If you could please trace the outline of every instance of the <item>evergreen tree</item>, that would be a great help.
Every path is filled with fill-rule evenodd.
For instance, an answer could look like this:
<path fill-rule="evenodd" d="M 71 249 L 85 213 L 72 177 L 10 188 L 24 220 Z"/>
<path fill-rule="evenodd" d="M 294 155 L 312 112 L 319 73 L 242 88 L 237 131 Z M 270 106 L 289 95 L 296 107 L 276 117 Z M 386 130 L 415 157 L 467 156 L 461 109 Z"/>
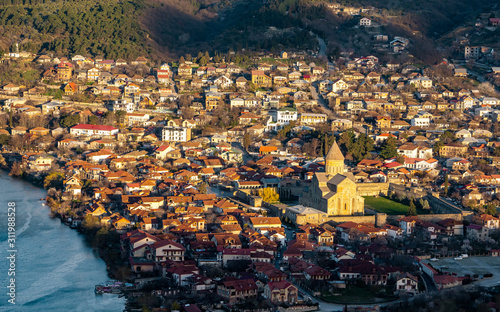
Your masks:
<path fill-rule="evenodd" d="M 374 143 L 373 139 L 372 139 L 365 134 L 360 134 L 353 145 L 350 152 L 354 158 L 358 161 L 360 161 L 370 156 L 370 152 L 374 150 Z"/>
<path fill-rule="evenodd" d="M 398 156 L 397 151 L 397 141 L 394 137 L 390 137 L 383 142 L 381 151 L 379 155 L 383 158 L 386 159 Z"/>
<path fill-rule="evenodd" d="M 424 209 L 430 209 L 430 207 L 428 201 L 422 198 L 421 198 L 419 202 L 421 208 Z"/>
<path fill-rule="evenodd" d="M 448 174 L 445 174 L 444 189 L 444 194 L 447 195 L 448 193 L 449 183 L 448 178 Z"/>
<path fill-rule="evenodd" d="M 215 63 L 219 63 L 221 60 L 220 56 L 217 54 L 214 56 L 214 61 Z"/>
<path fill-rule="evenodd" d="M 416 216 L 417 214 L 416 206 L 414 202 L 413 197 L 410 201 L 410 205 L 408 210 L 407 212 L 407 216 Z"/>
<path fill-rule="evenodd" d="M 344 131 L 340 137 L 339 142 L 340 146 L 346 151 L 349 153 L 351 151 L 355 141 L 355 136 L 354 132 L 350 129 L 348 131 Z"/>
<path fill-rule="evenodd" d="M 249 150 L 248 149 L 252 142 L 252 138 L 250 134 L 248 133 L 246 133 L 243 138 L 243 148 L 244 146 L 245 150 Z"/>
<path fill-rule="evenodd" d="M 327 154 L 329 150 L 328 137 L 325 133 L 324 141 L 324 145 L 325 157 L 326 155 Z"/>
<path fill-rule="evenodd" d="M 399 153 L 396 157 L 396 162 L 400 163 L 398 164 L 403 164 L 405 163 L 405 159 L 403 155 L 399 155 Z"/>
<path fill-rule="evenodd" d="M 497 213 L 497 211 L 495 205 L 491 203 L 489 203 L 486 207 L 485 213 L 491 215 L 496 215 Z"/>
<path fill-rule="evenodd" d="M 204 66 L 207 64 L 207 61 L 205 57 L 203 55 L 199 60 L 199 62 L 198 60 L 199 65 Z"/>

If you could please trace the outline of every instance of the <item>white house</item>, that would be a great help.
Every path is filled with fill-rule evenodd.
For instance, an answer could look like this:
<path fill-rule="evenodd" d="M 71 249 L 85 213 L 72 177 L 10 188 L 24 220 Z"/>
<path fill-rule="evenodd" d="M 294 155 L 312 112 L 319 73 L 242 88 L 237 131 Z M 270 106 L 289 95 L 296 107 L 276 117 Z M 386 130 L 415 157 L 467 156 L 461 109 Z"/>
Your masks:
<path fill-rule="evenodd" d="M 489 118 L 493 116 L 494 113 L 499 111 L 490 107 L 479 107 L 474 109 L 474 115 L 477 116 L 485 118 Z"/>
<path fill-rule="evenodd" d="M 411 85 L 417 88 L 423 88 L 427 89 L 432 88 L 432 80 L 426 77 L 420 77 L 410 80 L 410 85 Z"/>
<path fill-rule="evenodd" d="M 296 109 L 289 107 L 285 107 L 275 111 L 269 113 L 272 117 L 272 122 L 276 123 L 276 127 L 279 128 L 283 127 L 285 125 L 289 124 L 289 123 L 297 121 L 298 117 L 298 113 Z"/>
<path fill-rule="evenodd" d="M 184 257 L 185 247 L 180 244 L 176 242 L 167 239 L 156 242 L 153 244 L 154 258 L 155 261 L 158 262 L 170 260 L 175 261 L 184 261 Z"/>
<path fill-rule="evenodd" d="M 135 109 L 135 104 L 129 100 L 127 99 L 119 99 L 112 102 L 112 109 L 113 111 L 117 111 L 121 110 L 124 111 L 128 113 L 132 113 Z"/>
<path fill-rule="evenodd" d="M 141 126 L 150 119 L 150 118 L 149 114 L 141 113 L 127 113 L 126 116 L 127 122 L 129 126 L 137 125 L 141 125 Z"/>
<path fill-rule="evenodd" d="M 218 86 L 223 89 L 230 87 L 233 83 L 233 81 L 229 78 L 224 75 L 214 80 L 214 84 Z"/>
<path fill-rule="evenodd" d="M 399 219 L 399 223 L 400 227 L 404 232 L 405 235 L 408 236 L 413 234 L 415 229 L 416 223 L 417 218 L 415 217 L 408 216 L 401 219 Z"/>
<path fill-rule="evenodd" d="M 397 149 L 398 154 L 400 154 L 409 158 L 420 158 L 425 159 L 433 157 L 432 148 L 427 147 L 423 146 L 418 146 L 414 144 L 409 143 L 401 146 Z"/>
<path fill-rule="evenodd" d="M 341 79 L 340 79 L 336 81 L 332 84 L 332 91 L 336 93 L 337 92 L 342 91 L 348 89 L 348 84 L 344 81 Z"/>
<path fill-rule="evenodd" d="M 405 167 L 411 169 L 433 169 L 437 167 L 438 161 L 434 159 L 429 159 L 427 160 L 419 158 L 405 158 Z"/>
<path fill-rule="evenodd" d="M 417 294 L 418 292 L 418 278 L 408 273 L 404 273 L 397 277 L 396 282 L 396 291 L 399 292 L 404 292 L 413 294 Z"/>
<path fill-rule="evenodd" d="M 70 129 L 70 133 L 71 135 L 80 136 L 92 136 L 96 137 L 105 136 L 116 135 L 119 131 L 120 130 L 111 126 L 99 125 L 84 124 L 80 124 L 75 126 Z"/>
<path fill-rule="evenodd" d="M 404 233 L 403 229 L 402 229 L 399 227 L 387 224 L 384 227 L 384 228 L 387 232 L 387 236 L 392 238 L 394 239 L 398 238 L 402 238 Z"/>
<path fill-rule="evenodd" d="M 191 140 L 191 129 L 190 129 L 186 127 L 164 127 L 162 130 L 162 141 L 177 142 L 186 142 Z"/>
<path fill-rule="evenodd" d="M 458 131 L 455 134 L 456 137 L 459 138 L 470 138 L 471 136 L 471 132 L 466 129 L 462 129 Z"/>
<path fill-rule="evenodd" d="M 428 127 L 430 124 L 430 119 L 427 117 L 417 117 L 417 116 L 411 119 L 411 125 L 413 126 Z"/>
<path fill-rule="evenodd" d="M 364 17 L 360 19 L 359 24 L 361 26 L 371 26 L 371 20 L 369 18 L 365 17 Z"/>
<path fill-rule="evenodd" d="M 231 109 L 238 107 L 243 107 L 245 104 L 245 100 L 241 98 L 233 98 L 235 99 L 231 99 L 230 102 Z"/>

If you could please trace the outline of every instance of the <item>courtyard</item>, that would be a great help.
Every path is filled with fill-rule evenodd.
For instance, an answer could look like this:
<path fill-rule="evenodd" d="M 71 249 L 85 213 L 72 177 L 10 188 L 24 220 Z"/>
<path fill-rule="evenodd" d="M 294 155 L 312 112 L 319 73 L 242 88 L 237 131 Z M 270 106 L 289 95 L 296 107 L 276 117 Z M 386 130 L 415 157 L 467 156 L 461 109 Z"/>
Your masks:
<path fill-rule="evenodd" d="M 366 196 L 365 199 L 365 207 L 372 210 L 390 215 L 405 215 L 409 208 L 409 206 L 393 201 L 387 198 L 382 197 L 378 197 Z"/>

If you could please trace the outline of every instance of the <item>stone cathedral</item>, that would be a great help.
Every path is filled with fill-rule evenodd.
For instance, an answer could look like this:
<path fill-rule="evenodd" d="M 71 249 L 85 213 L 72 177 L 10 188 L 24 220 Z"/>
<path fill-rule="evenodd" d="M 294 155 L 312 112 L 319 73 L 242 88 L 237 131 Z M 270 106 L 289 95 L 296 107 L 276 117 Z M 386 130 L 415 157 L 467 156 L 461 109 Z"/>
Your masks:
<path fill-rule="evenodd" d="M 309 189 L 304 191 L 303 195 L 300 200 L 300 205 L 311 207 L 327 213 L 330 216 L 343 216 L 364 215 L 364 198 L 358 195 L 357 188 L 351 173 L 344 173 L 344 157 L 341 152 L 339 147 L 335 141 L 325 159 L 325 172 L 316 172 L 313 178 Z"/>

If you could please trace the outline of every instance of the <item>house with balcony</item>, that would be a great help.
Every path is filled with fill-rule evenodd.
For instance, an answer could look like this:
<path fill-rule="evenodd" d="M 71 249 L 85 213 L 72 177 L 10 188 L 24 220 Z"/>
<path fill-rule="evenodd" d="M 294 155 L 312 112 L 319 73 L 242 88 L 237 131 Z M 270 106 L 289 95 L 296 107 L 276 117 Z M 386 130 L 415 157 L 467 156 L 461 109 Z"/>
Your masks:
<path fill-rule="evenodd" d="M 280 281 L 276 282 L 269 282 L 264 288 L 264 297 L 270 300 L 275 304 L 280 304 L 284 303 L 292 305 L 297 303 L 298 295 L 298 289 L 294 285 L 287 281 Z"/>

